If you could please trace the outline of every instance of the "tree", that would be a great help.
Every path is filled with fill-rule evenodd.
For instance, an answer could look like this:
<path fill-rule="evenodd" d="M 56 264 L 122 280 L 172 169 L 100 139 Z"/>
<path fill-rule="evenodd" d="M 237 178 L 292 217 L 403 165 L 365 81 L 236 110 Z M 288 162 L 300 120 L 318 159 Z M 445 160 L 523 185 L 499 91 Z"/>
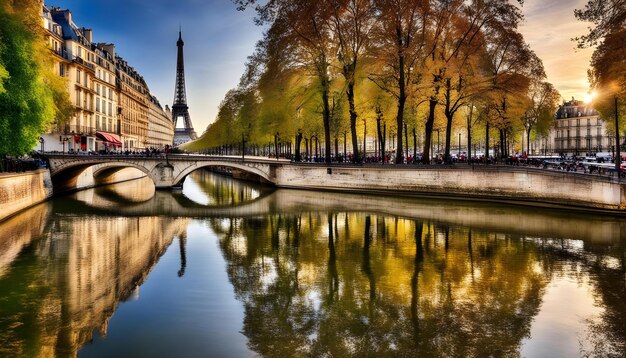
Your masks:
<path fill-rule="evenodd" d="M 0 155 L 19 155 L 29 152 L 35 147 L 38 137 L 56 121 L 61 124 L 70 116 L 72 109 L 63 79 L 53 73 L 52 53 L 46 49 L 43 29 L 40 24 L 41 2 L 34 0 L 17 2 L 4 0 L 0 0 L 0 16 L 3 20 L 0 24 L 0 37 L 3 41 L 0 45 Z"/>
<path fill-rule="evenodd" d="M 377 19 L 378 25 L 375 36 L 377 42 L 374 50 L 374 57 L 378 58 L 380 63 L 377 71 L 368 77 L 382 89 L 397 99 L 396 123 L 397 142 L 395 163 L 403 163 L 403 130 L 405 107 L 407 101 L 412 92 L 415 85 L 420 79 L 414 78 L 425 44 L 426 29 L 424 24 L 427 13 L 425 3 L 419 0 L 376 0 L 374 5 L 378 15 Z"/>
<path fill-rule="evenodd" d="M 527 96 L 527 100 L 528 106 L 522 117 L 522 122 L 524 126 L 526 134 L 526 151 L 530 152 L 530 140 L 531 132 L 535 127 L 546 128 L 550 126 L 554 121 L 554 116 L 561 96 L 551 83 L 534 80 L 531 84 Z"/>
<path fill-rule="evenodd" d="M 500 142 L 500 158 L 508 156 L 509 141 L 513 120 L 522 116 L 524 104 L 522 100 L 529 86 L 532 79 L 542 79 L 546 77 L 542 62 L 524 41 L 523 37 L 515 28 L 508 26 L 496 28 L 488 35 L 491 39 L 485 58 L 485 70 L 491 81 L 487 105 L 486 138 L 488 144 L 489 129 L 492 125 L 498 129 Z"/>
<path fill-rule="evenodd" d="M 576 38 L 579 47 L 583 48 L 597 45 L 592 57 L 591 68 L 588 73 L 589 80 L 596 93 L 596 98 L 594 102 L 594 106 L 605 120 L 610 122 L 621 115 L 622 119 L 626 114 L 626 0 L 589 0 L 584 9 L 575 9 L 575 15 L 579 20 L 592 22 L 595 26 L 588 34 Z"/>
<path fill-rule="evenodd" d="M 298 63 L 302 65 L 309 73 L 317 79 L 322 102 L 322 115 L 325 138 L 325 159 L 328 164 L 331 160 L 330 111 L 329 93 L 331 82 L 330 70 L 331 54 L 337 52 L 332 40 L 331 17 L 332 12 L 329 0 L 316 1 L 312 0 L 303 1 L 271 0 L 264 4 L 255 6 L 258 14 L 257 21 L 258 25 L 269 23 L 273 27 L 279 27 L 282 32 L 282 36 L 292 43 L 293 55 Z M 239 10 L 257 2 L 253 0 L 233 0 L 239 6 Z"/>
<path fill-rule="evenodd" d="M 332 0 L 331 28 L 336 36 L 338 47 L 337 57 L 341 68 L 341 72 L 346 82 L 346 92 L 349 108 L 351 137 L 354 162 L 359 162 L 359 158 L 358 143 L 356 125 L 358 116 L 355 104 L 355 91 L 357 67 L 360 63 L 359 59 L 364 54 L 367 49 L 368 41 L 373 24 L 373 5 L 371 0 Z"/>

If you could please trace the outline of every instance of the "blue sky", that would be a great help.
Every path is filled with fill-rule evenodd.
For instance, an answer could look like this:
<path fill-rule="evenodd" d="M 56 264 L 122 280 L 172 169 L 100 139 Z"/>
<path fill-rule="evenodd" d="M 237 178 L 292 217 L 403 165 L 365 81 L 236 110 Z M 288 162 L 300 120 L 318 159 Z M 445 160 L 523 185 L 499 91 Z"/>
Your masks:
<path fill-rule="evenodd" d="M 182 25 L 185 55 L 187 98 L 194 127 L 200 135 L 214 119 L 220 102 L 228 90 L 236 86 L 243 71 L 246 59 L 254 50 L 254 45 L 262 36 L 263 29 L 253 24 L 254 11 L 238 12 L 230 0 L 49 0 L 46 4 L 71 9 L 76 25 L 94 29 L 93 42 L 111 42 L 116 44 L 116 51 L 144 76 L 152 93 L 157 96 L 162 105 L 171 105 L 174 93 L 176 58 L 176 44 L 179 24 Z M 569 39 L 585 33 L 588 25 L 577 21 L 573 14 L 574 9 L 583 7 L 587 0 L 526 0 L 523 9 L 527 19 L 520 30 L 544 63 L 549 81 L 553 83 L 566 100 L 574 96 L 582 100 L 588 89 L 586 74 L 592 50 L 575 50 L 575 43 Z"/>

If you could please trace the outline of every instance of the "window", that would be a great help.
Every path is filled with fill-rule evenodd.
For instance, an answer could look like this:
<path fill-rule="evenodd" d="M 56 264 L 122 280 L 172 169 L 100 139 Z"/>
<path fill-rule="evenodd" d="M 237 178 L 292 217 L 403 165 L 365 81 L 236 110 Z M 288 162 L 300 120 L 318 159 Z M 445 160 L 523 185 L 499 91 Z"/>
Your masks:
<path fill-rule="evenodd" d="M 79 85 L 81 82 L 81 72 L 78 68 L 76 71 L 76 81 Z"/>
<path fill-rule="evenodd" d="M 96 84 L 96 92 L 99 96 L 100 94 L 100 84 Z"/>
<path fill-rule="evenodd" d="M 113 100 L 113 95 L 112 90 L 113 89 L 109 88 L 109 99 L 112 100 Z"/>
<path fill-rule="evenodd" d="M 96 111 L 99 112 L 100 112 L 100 99 L 98 98 L 96 98 Z"/>
<path fill-rule="evenodd" d="M 108 113 L 109 115 L 113 115 L 112 110 L 112 104 L 110 101 L 108 104 Z"/>

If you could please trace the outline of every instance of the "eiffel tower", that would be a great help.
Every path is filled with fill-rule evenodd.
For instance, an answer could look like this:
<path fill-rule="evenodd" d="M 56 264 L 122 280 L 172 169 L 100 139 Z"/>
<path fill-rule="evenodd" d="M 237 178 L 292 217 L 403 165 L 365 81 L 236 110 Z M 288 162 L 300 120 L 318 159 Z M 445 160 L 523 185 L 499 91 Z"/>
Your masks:
<path fill-rule="evenodd" d="M 194 130 L 188 110 L 186 96 L 184 66 L 183 49 L 184 43 L 182 39 L 182 33 L 179 29 L 179 38 L 177 42 L 178 52 L 177 61 L 176 82 L 174 100 L 172 108 L 172 118 L 174 123 L 175 131 L 173 143 L 176 146 L 197 139 L 197 136 Z M 184 128 L 175 128 L 180 118 L 184 121 Z"/>

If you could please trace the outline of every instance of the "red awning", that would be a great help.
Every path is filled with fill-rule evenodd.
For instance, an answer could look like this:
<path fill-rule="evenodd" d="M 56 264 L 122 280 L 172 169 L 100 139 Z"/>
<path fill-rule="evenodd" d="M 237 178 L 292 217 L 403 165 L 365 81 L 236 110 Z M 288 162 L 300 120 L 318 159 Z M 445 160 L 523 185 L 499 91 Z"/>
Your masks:
<path fill-rule="evenodd" d="M 119 136 L 115 135 L 115 134 L 98 131 L 96 131 L 96 136 L 104 141 L 108 142 L 116 146 L 122 146 Z"/>

